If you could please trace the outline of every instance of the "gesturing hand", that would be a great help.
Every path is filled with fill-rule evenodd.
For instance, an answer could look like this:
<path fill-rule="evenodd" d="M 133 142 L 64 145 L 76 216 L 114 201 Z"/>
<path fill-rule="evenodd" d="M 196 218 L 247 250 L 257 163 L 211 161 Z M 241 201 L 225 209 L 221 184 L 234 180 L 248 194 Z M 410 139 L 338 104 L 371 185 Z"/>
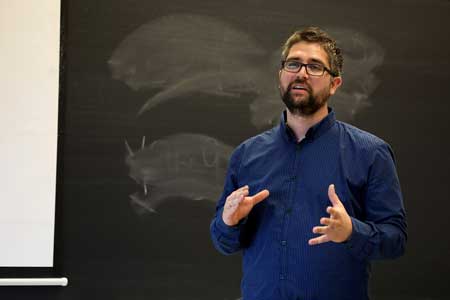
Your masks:
<path fill-rule="evenodd" d="M 269 196 L 269 191 L 265 189 L 261 191 L 253 196 L 248 196 L 249 192 L 249 188 L 246 184 L 246 186 L 240 188 L 230 194 L 227 198 L 225 202 L 223 211 L 222 218 L 225 224 L 229 226 L 233 226 L 237 224 L 241 219 L 247 216 L 253 207 L 255 205 Z"/>
<path fill-rule="evenodd" d="M 333 206 L 329 206 L 326 211 L 330 214 L 330 218 L 321 218 L 319 223 L 326 226 L 315 226 L 312 233 L 321 234 L 321 236 L 314 238 L 309 240 L 309 245 L 313 245 L 320 244 L 326 242 L 332 241 L 337 243 L 346 241 L 350 236 L 352 232 L 352 222 L 350 217 L 346 211 L 344 206 L 336 194 L 334 185 L 332 183 L 328 189 L 328 196 Z"/>

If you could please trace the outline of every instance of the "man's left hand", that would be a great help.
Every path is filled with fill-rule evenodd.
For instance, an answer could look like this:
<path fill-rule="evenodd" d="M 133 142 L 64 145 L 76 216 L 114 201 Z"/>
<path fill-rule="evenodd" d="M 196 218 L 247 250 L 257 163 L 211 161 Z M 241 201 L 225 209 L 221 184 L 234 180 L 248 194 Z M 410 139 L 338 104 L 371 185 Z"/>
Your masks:
<path fill-rule="evenodd" d="M 320 224 L 324 225 L 326 226 L 315 226 L 312 231 L 317 234 L 321 234 L 321 236 L 314 238 L 309 240 L 309 245 L 315 245 L 331 241 L 338 243 L 346 241 L 350 236 L 352 232 L 352 223 L 351 219 L 346 210 L 344 206 L 335 192 L 335 188 L 333 184 L 331 184 L 328 189 L 328 196 L 333 206 L 329 206 L 326 211 L 330 214 L 330 218 L 324 218 L 326 217 L 320 219 Z"/>

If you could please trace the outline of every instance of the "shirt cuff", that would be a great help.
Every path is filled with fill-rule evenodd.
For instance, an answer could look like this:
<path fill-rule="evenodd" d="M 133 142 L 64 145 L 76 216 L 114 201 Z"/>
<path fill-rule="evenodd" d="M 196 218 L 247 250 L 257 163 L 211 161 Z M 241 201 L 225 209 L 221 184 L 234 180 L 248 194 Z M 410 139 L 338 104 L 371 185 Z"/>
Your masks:
<path fill-rule="evenodd" d="M 358 259 L 362 260 L 366 259 L 369 255 L 371 251 L 371 245 L 369 241 L 373 231 L 371 226 L 355 218 L 351 217 L 352 225 L 352 233 L 347 241 L 344 243 L 352 254 L 354 256 Z"/>

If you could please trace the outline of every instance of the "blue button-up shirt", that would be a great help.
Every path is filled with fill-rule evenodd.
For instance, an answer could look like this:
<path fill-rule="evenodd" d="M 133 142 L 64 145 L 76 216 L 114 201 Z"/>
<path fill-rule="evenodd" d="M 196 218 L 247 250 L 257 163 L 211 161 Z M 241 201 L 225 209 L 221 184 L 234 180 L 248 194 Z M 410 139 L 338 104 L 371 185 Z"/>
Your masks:
<path fill-rule="evenodd" d="M 394 163 L 392 150 L 387 143 L 373 135 L 342 122 L 336 120 L 334 112 L 330 108 L 328 116 L 308 130 L 304 139 L 299 143 L 286 123 L 285 111 L 279 126 L 247 140 L 237 147 L 231 156 L 223 193 L 217 204 L 216 213 L 210 227 L 213 244 L 221 252 L 228 255 L 243 250 L 243 277 L 241 283 L 243 300 L 312 299 L 325 300 L 353 299 L 369 299 L 367 290 L 371 259 L 396 258 L 404 253 L 407 236 L 405 214 L 399 182 Z M 352 220 L 353 230 L 349 240 L 343 243 L 330 242 L 313 246 L 308 245 L 308 240 L 317 236 L 311 229 L 319 224 L 321 217 L 329 217 L 325 209 L 332 205 L 327 194 L 329 184 L 334 184 L 338 196 Z M 263 189 L 270 190 L 270 196 L 255 206 L 247 217 L 235 226 L 227 226 L 222 219 L 223 206 L 227 196 L 235 190 L 248 184 L 251 195 Z"/>

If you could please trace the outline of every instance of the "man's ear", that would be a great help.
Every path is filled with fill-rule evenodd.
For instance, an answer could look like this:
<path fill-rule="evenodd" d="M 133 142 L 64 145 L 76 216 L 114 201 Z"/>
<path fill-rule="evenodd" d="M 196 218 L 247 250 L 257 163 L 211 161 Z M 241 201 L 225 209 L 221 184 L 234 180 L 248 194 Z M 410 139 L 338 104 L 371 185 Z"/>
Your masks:
<path fill-rule="evenodd" d="M 330 95 L 334 95 L 337 90 L 342 84 L 342 77 L 338 76 L 337 77 L 333 77 L 331 83 L 330 91 Z"/>
<path fill-rule="evenodd" d="M 278 73 L 278 90 L 280 90 L 280 83 L 282 70 L 281 68 Z"/>

